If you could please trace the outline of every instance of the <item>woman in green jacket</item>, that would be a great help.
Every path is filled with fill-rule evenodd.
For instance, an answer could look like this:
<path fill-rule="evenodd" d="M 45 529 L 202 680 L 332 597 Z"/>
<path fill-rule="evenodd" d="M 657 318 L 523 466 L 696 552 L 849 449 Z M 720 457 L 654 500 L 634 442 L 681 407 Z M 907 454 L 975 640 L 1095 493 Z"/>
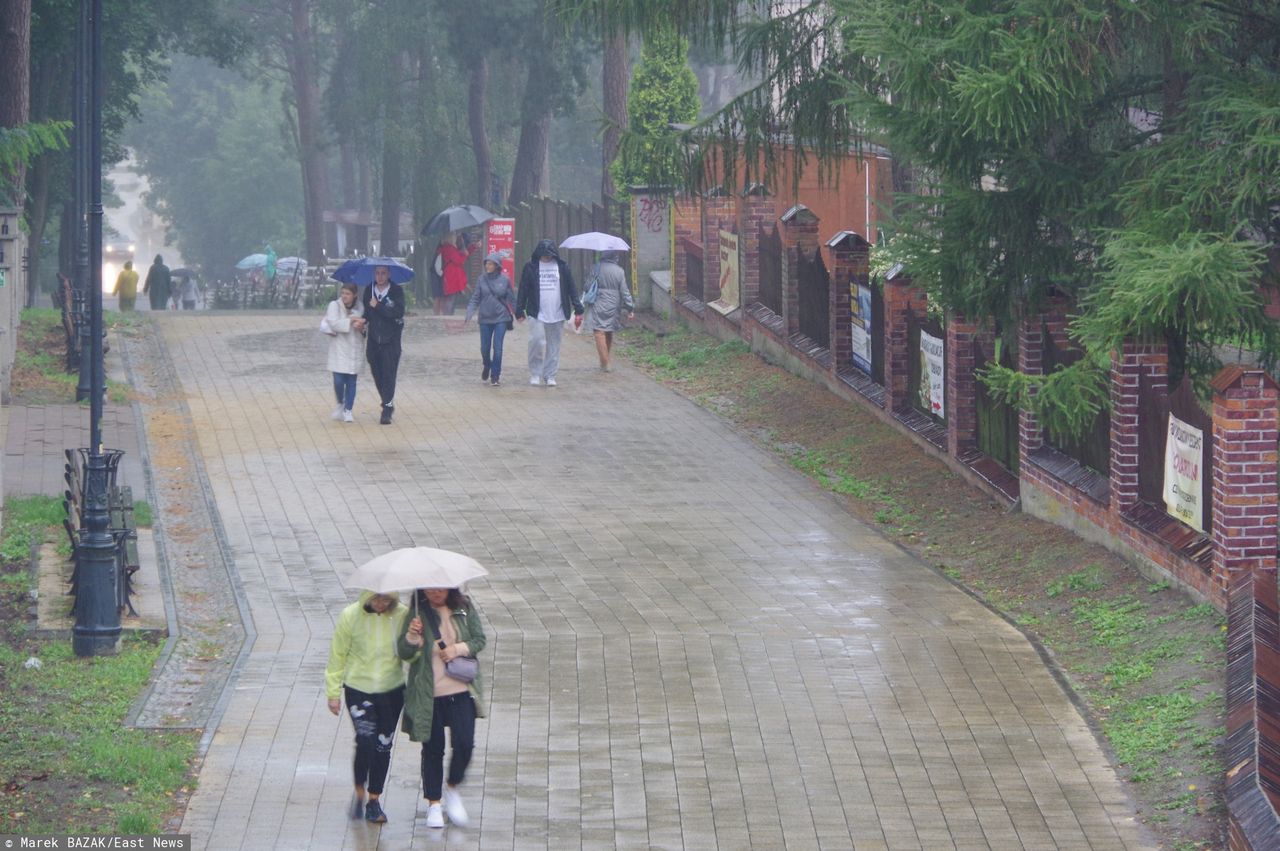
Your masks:
<path fill-rule="evenodd" d="M 410 662 L 402 727 L 412 741 L 422 742 L 421 770 L 424 796 L 428 802 L 427 827 L 443 828 L 445 811 L 454 825 L 467 826 L 469 819 L 456 787 L 462 782 L 473 752 L 475 719 L 482 716 L 479 675 L 468 684 L 449 676 L 444 665 L 457 656 L 477 656 L 487 643 L 477 610 L 466 595 L 455 589 L 421 589 L 416 592 L 418 614 L 406 620 L 396 647 L 400 658 Z M 447 783 L 444 777 L 445 727 L 451 728 L 451 754 Z"/>
<path fill-rule="evenodd" d="M 325 674 L 328 707 L 333 714 L 340 715 L 343 692 L 355 732 L 354 780 L 355 792 L 352 818 L 363 818 L 372 823 L 384 823 L 386 818 L 379 801 L 388 771 L 397 722 L 404 702 L 405 678 L 402 661 L 395 651 L 396 640 L 408 618 L 408 610 L 395 594 L 377 594 L 367 591 L 340 613 L 335 627 Z"/>

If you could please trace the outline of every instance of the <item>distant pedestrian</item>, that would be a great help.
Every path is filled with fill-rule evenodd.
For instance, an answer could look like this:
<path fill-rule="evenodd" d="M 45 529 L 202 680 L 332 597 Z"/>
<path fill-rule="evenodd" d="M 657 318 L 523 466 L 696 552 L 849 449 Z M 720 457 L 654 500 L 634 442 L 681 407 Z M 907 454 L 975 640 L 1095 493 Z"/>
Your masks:
<path fill-rule="evenodd" d="M 479 676 L 468 683 L 452 678 L 446 670 L 446 663 L 458 656 L 477 656 L 485 647 L 486 639 L 477 610 L 466 595 L 455 589 L 421 589 L 415 592 L 418 615 L 407 620 L 396 645 L 400 658 L 409 661 L 403 728 L 413 742 L 422 742 L 421 768 L 424 797 L 428 803 L 426 827 L 443 828 L 445 812 L 454 825 L 465 827 L 470 820 L 457 788 L 462 783 L 474 749 L 475 718 L 483 716 Z M 446 726 L 450 731 L 451 754 L 446 784 L 444 762 Z"/>
<path fill-rule="evenodd" d="M 583 309 L 568 265 L 560 259 L 551 240 L 543 239 L 535 247 L 531 260 L 523 267 L 517 298 L 516 319 L 522 322 L 527 315 L 531 325 L 528 352 L 531 385 L 555 386 L 565 321 L 573 314 L 576 327 L 581 327 Z"/>
<path fill-rule="evenodd" d="M 396 639 L 403 631 L 409 612 L 396 595 L 363 592 L 357 601 L 342 610 L 335 625 L 325 676 L 326 695 L 330 712 L 340 715 L 343 695 L 355 731 L 353 819 L 363 818 L 372 823 L 385 823 L 387 818 L 379 803 L 388 771 L 397 724 L 405 701 L 405 676 L 403 663 L 396 651 Z"/>
<path fill-rule="evenodd" d="M 179 278 L 179 283 L 175 295 L 175 300 L 180 300 L 183 311 L 195 309 L 199 294 L 199 285 L 194 275 L 188 273 Z"/>
<path fill-rule="evenodd" d="M 438 244 L 437 253 L 441 261 L 442 290 L 443 294 L 435 303 L 435 313 L 442 315 L 454 315 L 456 296 L 465 291 L 467 284 L 467 276 L 465 265 L 470 256 L 479 246 L 479 241 L 472 243 L 464 232 L 451 232 Z"/>
<path fill-rule="evenodd" d="M 170 270 L 163 262 L 162 256 L 157 254 L 152 265 L 149 269 L 144 283 L 143 292 L 149 296 L 150 307 L 154 311 L 162 311 L 166 309 L 171 297 L 172 282 Z"/>
<path fill-rule="evenodd" d="M 116 280 L 112 292 L 119 298 L 119 311 L 124 312 L 132 312 L 135 308 L 139 273 L 134 270 L 132 260 L 126 261 Z"/>
<path fill-rule="evenodd" d="M 328 355 L 328 368 L 333 374 L 333 383 L 337 404 L 332 415 L 333 420 L 340 419 L 345 422 L 353 422 L 353 408 L 356 395 L 358 376 L 364 356 L 366 323 L 363 317 L 363 307 L 359 300 L 358 285 L 351 283 L 342 284 L 338 298 L 331 302 L 321 323 L 321 331 L 330 336 Z"/>
<path fill-rule="evenodd" d="M 614 332 L 622 329 L 622 314 L 625 309 L 627 319 L 634 319 L 634 301 L 623 270 L 619 264 L 617 252 L 609 251 L 603 253 L 595 271 L 596 295 L 590 307 L 590 324 L 595 342 L 601 371 L 612 372 L 611 357 Z"/>
<path fill-rule="evenodd" d="M 374 283 L 365 288 L 362 302 L 363 316 L 367 323 L 367 342 L 366 355 L 381 401 L 381 425 L 391 424 L 394 411 L 395 395 L 405 311 L 404 293 L 401 286 L 390 281 L 390 269 L 384 265 L 374 269 Z"/>
<path fill-rule="evenodd" d="M 502 255 L 496 252 L 488 255 L 484 262 L 484 271 L 477 281 L 467 307 L 465 321 L 469 321 L 473 315 L 477 316 L 480 333 L 480 342 L 483 367 L 481 377 L 482 382 L 488 380 L 494 386 L 499 386 L 502 368 L 503 344 L 506 332 L 511 329 L 515 309 L 513 304 L 515 295 L 511 282 L 502 269 Z"/>

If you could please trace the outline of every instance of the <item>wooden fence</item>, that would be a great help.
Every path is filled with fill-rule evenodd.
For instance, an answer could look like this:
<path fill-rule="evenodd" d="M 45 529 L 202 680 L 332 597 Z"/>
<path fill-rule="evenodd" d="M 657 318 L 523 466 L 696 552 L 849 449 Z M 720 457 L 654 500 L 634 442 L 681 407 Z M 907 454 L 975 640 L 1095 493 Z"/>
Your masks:
<path fill-rule="evenodd" d="M 1163 385 L 1155 382 L 1145 373 L 1140 377 L 1139 396 L 1139 470 L 1139 499 L 1164 510 L 1163 486 L 1169 414 L 1204 433 L 1201 476 L 1202 486 L 1201 500 L 1203 529 L 1206 535 L 1212 532 L 1213 476 L 1213 426 L 1212 417 L 1199 402 L 1190 381 L 1185 379 L 1171 392 L 1166 395 Z"/>
<path fill-rule="evenodd" d="M 925 360 L 921 354 L 920 338 L 922 332 L 945 342 L 946 336 L 945 329 L 941 322 L 929 316 L 918 314 L 914 311 L 907 311 L 907 330 L 909 361 L 908 383 L 907 387 L 908 401 L 912 407 L 941 423 L 946 423 L 946 412 L 944 408 L 942 417 L 928 403 L 929 391 L 929 378 L 926 372 Z M 945 375 L 945 358 L 950 353 L 945 353 L 943 368 Z"/>
<path fill-rule="evenodd" d="M 686 284 L 688 294 L 699 301 L 704 301 L 704 250 L 702 245 L 686 237 L 680 237 L 681 249 L 686 259 Z"/>
<path fill-rule="evenodd" d="M 1016 475 L 1019 469 L 1018 422 L 1018 412 L 1016 407 L 1002 402 L 991 393 L 984 382 L 978 379 L 975 386 L 976 440 L 979 451 L 995 461 L 1008 471 Z M 996 363 L 1014 369 L 1017 363 L 1016 350 L 1013 346 L 1000 345 L 997 358 L 994 344 L 988 349 L 984 349 L 980 342 L 974 341 L 974 364 Z"/>
<path fill-rule="evenodd" d="M 1110 409 L 1104 406 L 1098 413 L 1091 425 L 1083 434 L 1065 437 L 1053 436 L 1047 428 L 1044 433 L 1044 442 L 1088 468 L 1106 477 L 1110 472 Z M 1057 346 L 1047 328 L 1043 328 L 1043 369 L 1046 376 L 1060 368 L 1069 366 L 1079 361 L 1085 356 L 1080 349 L 1062 349 Z"/>
<path fill-rule="evenodd" d="M 517 205 L 507 211 L 506 215 L 515 219 L 516 269 L 517 276 L 531 256 L 534 248 L 540 239 L 551 239 L 557 247 L 567 236 L 590 231 L 599 231 L 627 238 L 627 206 L 611 199 L 605 204 L 580 204 L 541 197 Z M 584 288 L 584 283 L 595 259 L 593 252 L 573 249 L 561 251 L 557 248 L 563 259 L 568 263 L 580 293 Z"/>

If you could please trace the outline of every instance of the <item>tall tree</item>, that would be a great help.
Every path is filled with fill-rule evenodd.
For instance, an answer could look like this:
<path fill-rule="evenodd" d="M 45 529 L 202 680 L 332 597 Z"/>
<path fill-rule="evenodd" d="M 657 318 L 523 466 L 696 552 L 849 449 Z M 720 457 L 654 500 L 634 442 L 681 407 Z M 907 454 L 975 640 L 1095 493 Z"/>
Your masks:
<path fill-rule="evenodd" d="M 681 181 L 681 160 L 651 142 L 669 135 L 671 124 L 687 124 L 696 120 L 699 112 L 698 82 L 688 63 L 688 43 L 672 29 L 650 31 L 645 37 L 640 63 L 634 78 L 628 106 L 630 143 L 612 165 L 613 178 L 619 185 L 628 186 L 644 183 L 663 186 L 672 185 Z"/>
<path fill-rule="evenodd" d="M 281 41 L 293 90 L 293 103 L 299 158 L 302 174 L 304 209 L 305 250 L 308 263 L 322 263 L 325 252 L 323 212 L 329 205 L 328 173 L 322 139 L 323 127 L 320 103 L 320 77 L 323 71 L 317 47 L 313 18 L 315 13 L 311 0 L 288 0 L 288 25 Z"/>
<path fill-rule="evenodd" d="M 31 9 L 31 0 L 0 0 L 0 77 L 5 83 L 0 89 L 0 129 L 13 129 L 25 125 L 29 120 L 30 74 L 29 62 Z M 0 199 L 7 195 L 16 203 L 21 204 L 25 197 L 26 158 L 16 158 L 12 169 L 0 169 Z"/>
<path fill-rule="evenodd" d="M 627 126 L 627 100 L 630 72 L 627 35 L 620 29 L 614 29 L 604 34 L 603 89 L 603 111 L 605 122 L 602 143 L 602 172 L 601 191 L 602 201 L 614 197 L 616 190 L 610 168 L 617 156 L 622 132 Z"/>

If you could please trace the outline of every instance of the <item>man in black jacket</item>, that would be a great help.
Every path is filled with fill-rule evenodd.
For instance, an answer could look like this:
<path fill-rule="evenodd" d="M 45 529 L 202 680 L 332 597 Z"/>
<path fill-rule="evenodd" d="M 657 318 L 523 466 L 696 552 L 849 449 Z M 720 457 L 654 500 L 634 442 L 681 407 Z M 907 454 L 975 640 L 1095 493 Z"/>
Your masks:
<path fill-rule="evenodd" d="M 559 357 L 565 322 L 571 314 L 575 316 L 575 328 L 581 325 L 584 308 L 580 300 L 568 265 L 558 257 L 554 243 L 548 239 L 542 239 L 535 248 L 530 261 L 524 266 L 518 290 L 515 316 L 518 321 L 523 321 L 527 315 L 531 323 L 528 357 L 532 385 L 556 386 Z"/>
<path fill-rule="evenodd" d="M 363 291 L 362 300 L 368 335 L 366 355 L 382 404 L 380 424 L 390 424 L 392 420 L 398 366 L 401 355 L 401 340 L 405 311 L 403 287 L 390 281 L 389 267 L 379 266 L 374 269 L 374 282 Z"/>

